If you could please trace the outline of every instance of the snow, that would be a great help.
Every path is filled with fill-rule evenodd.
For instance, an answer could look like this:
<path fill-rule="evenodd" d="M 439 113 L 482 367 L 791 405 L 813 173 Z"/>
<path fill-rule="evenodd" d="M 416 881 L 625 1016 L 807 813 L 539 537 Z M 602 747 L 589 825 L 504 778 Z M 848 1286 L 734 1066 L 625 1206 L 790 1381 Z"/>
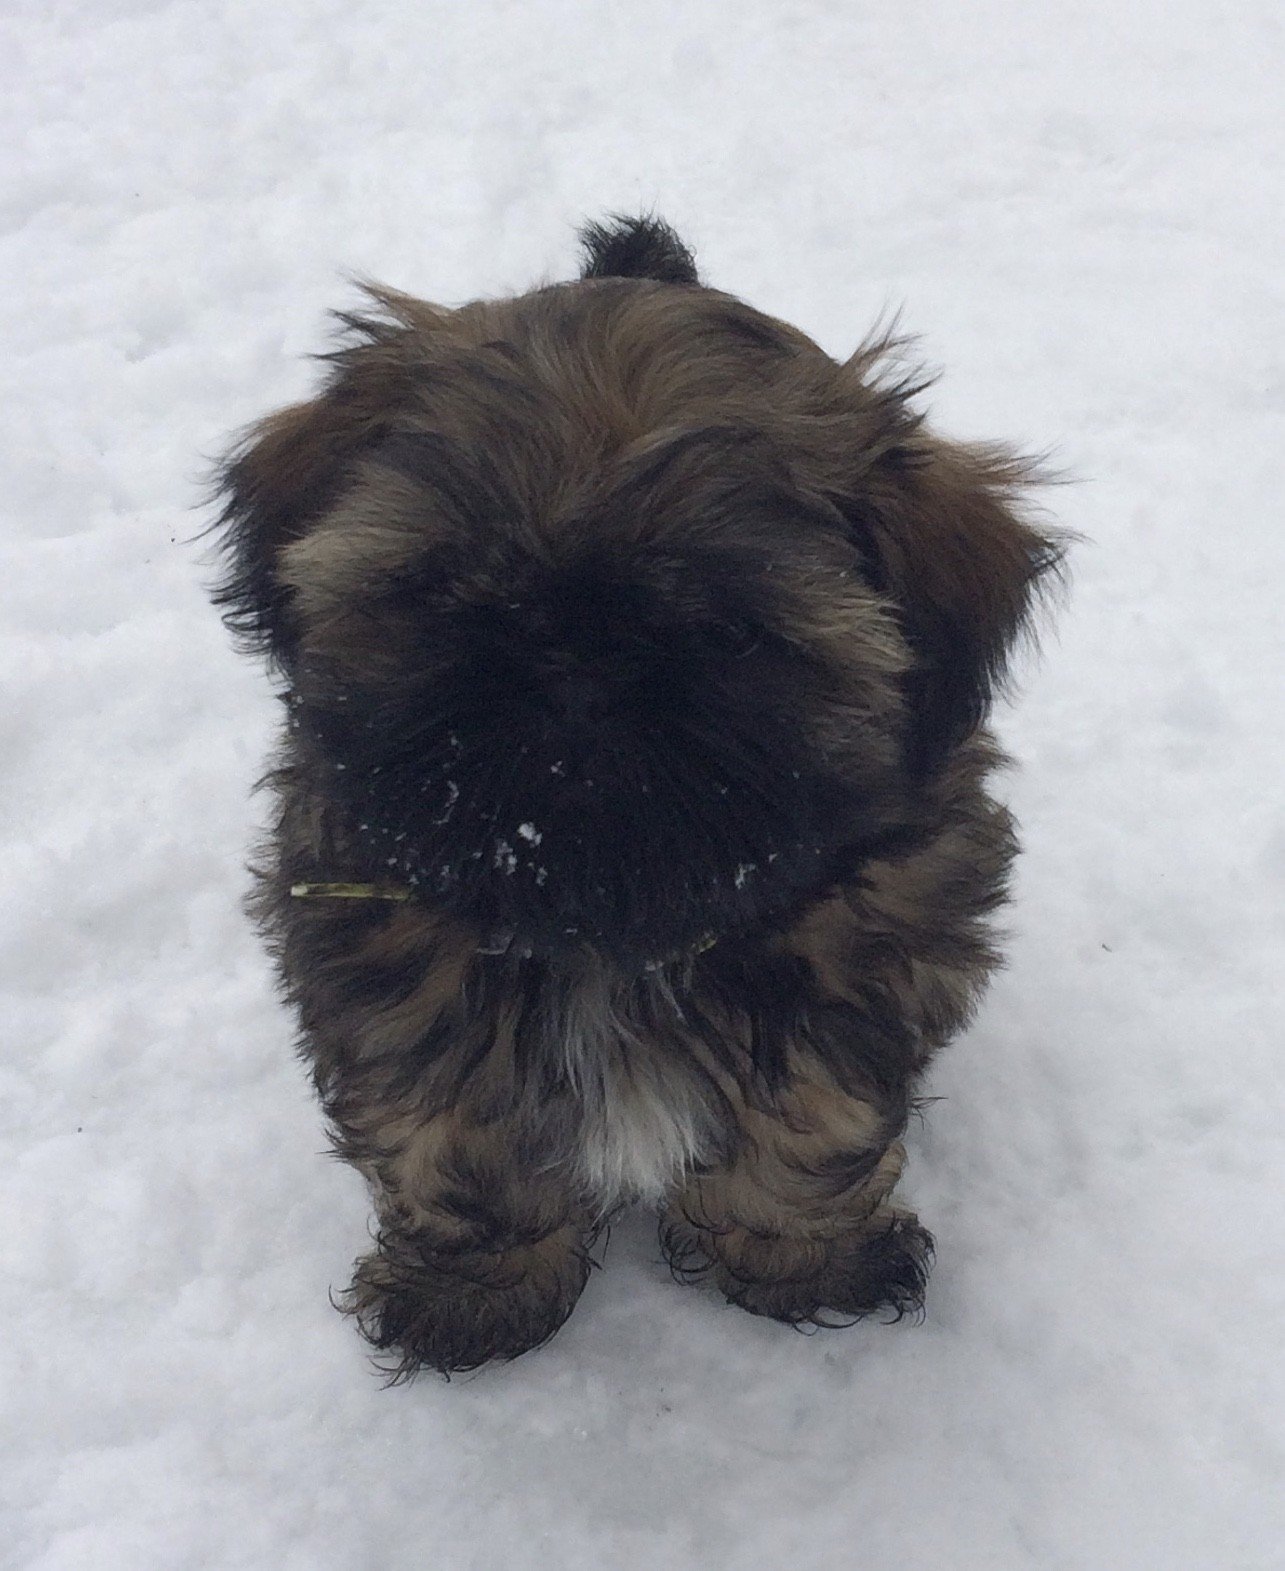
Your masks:
<path fill-rule="evenodd" d="M 450 4 L 448 0 L 11 0 L 0 19 L 2 656 L 3 1254 L 7 1328 L 0 1345 L 0 1561 L 27 1571 L 218 1567 L 738 1571 L 903 1565 L 1067 1571 L 1264 1571 L 1285 1566 L 1285 1248 L 1279 990 L 1285 964 L 1282 698 L 1282 16 L 1276 0 L 1081 0 L 1076 4 L 742 0 Z M 449 302 L 569 273 L 578 219 L 652 204 L 679 226 L 710 277 L 846 353 L 881 312 L 898 307 L 946 375 L 931 401 L 947 430 L 1050 447 L 1069 480 L 1048 503 L 1082 533 L 1072 600 L 1002 727 L 1022 766 L 1008 784 L 1027 837 L 1008 969 L 971 1034 L 940 1061 L 906 1185 L 940 1240 L 926 1323 L 803 1337 L 670 1282 L 645 1215 L 626 1219 L 570 1324 L 545 1351 L 477 1377 L 383 1391 L 326 1295 L 366 1241 L 366 1199 L 356 1175 L 322 1157 L 323 1136 L 262 956 L 237 907 L 274 704 L 206 607 L 197 503 L 203 464 L 240 423 L 308 389 L 327 307 L 351 301 L 350 271 Z"/>

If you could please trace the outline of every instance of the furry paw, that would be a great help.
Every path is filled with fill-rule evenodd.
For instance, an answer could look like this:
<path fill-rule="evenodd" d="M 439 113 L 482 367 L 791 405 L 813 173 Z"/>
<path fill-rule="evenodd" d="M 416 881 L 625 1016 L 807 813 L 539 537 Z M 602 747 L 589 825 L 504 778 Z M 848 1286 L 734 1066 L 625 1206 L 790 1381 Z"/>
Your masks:
<path fill-rule="evenodd" d="M 549 1340 L 570 1315 L 586 1282 L 591 1263 L 580 1239 L 566 1229 L 539 1242 L 496 1253 L 454 1251 L 420 1235 L 381 1235 L 376 1250 L 358 1261 L 351 1287 L 337 1306 L 355 1318 L 362 1334 L 381 1355 L 377 1362 L 392 1384 L 407 1380 L 426 1367 L 446 1375 L 475 1369 L 491 1361 L 509 1361 Z"/>
<path fill-rule="evenodd" d="M 730 1302 L 753 1313 L 798 1326 L 839 1327 L 880 1312 L 891 1321 L 920 1313 L 933 1250 L 932 1237 L 913 1215 L 889 1212 L 854 1237 L 824 1240 L 762 1237 L 735 1228 L 718 1234 L 681 1222 L 666 1226 L 661 1240 L 675 1274 L 688 1281 L 708 1274 Z"/>

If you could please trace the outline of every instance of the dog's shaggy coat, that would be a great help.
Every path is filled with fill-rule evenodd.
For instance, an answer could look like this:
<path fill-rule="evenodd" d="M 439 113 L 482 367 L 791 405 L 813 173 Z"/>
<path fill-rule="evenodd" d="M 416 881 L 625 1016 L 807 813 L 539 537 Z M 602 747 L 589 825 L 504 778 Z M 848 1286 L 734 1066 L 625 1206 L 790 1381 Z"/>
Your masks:
<path fill-rule="evenodd" d="M 395 1372 L 466 1369 L 533 1348 L 561 1326 L 584 1286 L 594 1234 L 619 1204 L 638 1197 L 661 1205 L 663 1241 L 678 1274 L 709 1274 L 733 1302 L 795 1324 L 919 1306 L 930 1236 L 893 1197 L 915 1084 L 931 1053 L 966 1021 L 996 961 L 986 922 L 1002 899 L 1015 841 L 1009 817 L 984 790 L 998 756 L 982 725 L 1008 652 L 1058 548 L 1014 509 L 1027 471 L 1005 451 L 948 443 L 928 433 L 874 343 L 839 365 L 799 332 L 699 283 L 690 253 L 662 223 L 637 219 L 588 228 L 581 280 L 449 311 L 373 288 L 316 399 L 266 419 L 223 468 L 227 620 L 283 674 L 288 719 L 255 906 L 294 1004 L 338 1151 L 369 1178 L 380 1225 L 375 1249 L 358 1263 L 346 1304 Z"/>

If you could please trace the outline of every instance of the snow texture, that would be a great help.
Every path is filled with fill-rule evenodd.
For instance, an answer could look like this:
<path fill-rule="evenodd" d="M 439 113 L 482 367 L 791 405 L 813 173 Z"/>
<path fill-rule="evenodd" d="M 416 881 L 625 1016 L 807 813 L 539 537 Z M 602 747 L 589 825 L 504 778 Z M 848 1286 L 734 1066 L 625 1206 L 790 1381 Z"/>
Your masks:
<path fill-rule="evenodd" d="M 0 17 L 3 749 L 3 1248 L 6 1332 L 0 1344 L 0 1563 L 33 1571 L 174 1568 L 699 1571 L 908 1566 L 1170 1571 L 1285 1567 L 1285 1259 L 1279 985 L 1285 968 L 1282 695 L 1282 12 L 1278 0 L 976 0 L 631 0 L 599 5 L 562 0 L 8 0 Z M 327 1296 L 366 1241 L 367 1200 L 355 1175 L 321 1156 L 322 1132 L 263 958 L 237 907 L 274 707 L 262 675 L 235 656 L 203 596 L 211 571 L 195 539 L 203 464 L 241 423 L 309 389 L 328 307 L 352 302 L 351 273 L 450 302 L 570 273 L 579 219 L 655 206 L 692 242 L 707 276 L 847 353 L 881 312 L 898 306 L 945 377 L 930 399 L 946 430 L 1051 448 L 1070 480 L 1048 502 L 1081 532 L 1072 602 L 1001 728 L 1022 765 L 1007 784 L 1026 836 L 1009 966 L 973 1031 L 939 1062 L 905 1186 L 940 1239 L 926 1322 L 804 1337 L 670 1282 L 646 1215 L 624 1221 L 571 1323 L 545 1351 L 480 1376 L 383 1392 Z"/>

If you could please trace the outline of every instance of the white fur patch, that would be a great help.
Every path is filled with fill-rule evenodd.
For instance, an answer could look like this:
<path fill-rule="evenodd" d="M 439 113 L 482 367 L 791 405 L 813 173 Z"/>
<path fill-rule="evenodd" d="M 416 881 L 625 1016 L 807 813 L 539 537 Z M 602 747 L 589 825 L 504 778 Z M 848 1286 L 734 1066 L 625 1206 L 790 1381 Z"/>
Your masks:
<path fill-rule="evenodd" d="M 590 980 L 568 1002 L 561 1028 L 566 1075 L 580 1101 L 581 1121 L 573 1160 L 582 1183 L 605 1210 L 627 1201 L 658 1202 L 711 1147 L 714 1117 L 695 1077 L 637 1037 L 615 1011 L 607 984 Z"/>

